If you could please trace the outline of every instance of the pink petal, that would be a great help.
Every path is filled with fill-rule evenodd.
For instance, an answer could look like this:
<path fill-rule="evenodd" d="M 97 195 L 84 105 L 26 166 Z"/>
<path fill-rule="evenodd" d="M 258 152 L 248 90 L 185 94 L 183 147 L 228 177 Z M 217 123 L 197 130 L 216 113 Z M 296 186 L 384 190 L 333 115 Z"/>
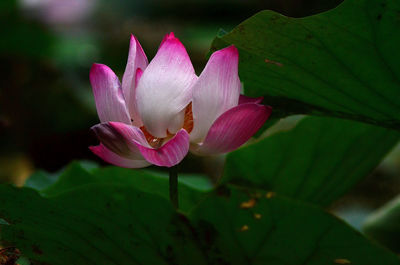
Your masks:
<path fill-rule="evenodd" d="M 117 121 L 130 124 L 130 117 L 127 109 L 125 103 L 124 96 L 123 96 L 118 78 L 114 73 L 108 66 L 100 64 L 93 64 L 93 65 L 90 71 L 90 81 L 92 86 L 97 110 L 99 118 L 101 122 L 113 121 Z"/>
<path fill-rule="evenodd" d="M 263 97 L 254 98 L 243 95 L 240 95 L 239 98 L 239 105 L 242 104 L 249 103 L 253 103 L 258 104 L 262 102 L 263 98 Z"/>
<path fill-rule="evenodd" d="M 105 147 L 105 146 L 101 144 L 97 146 L 90 146 L 89 148 L 94 154 L 98 156 L 105 161 L 109 163 L 120 167 L 129 168 L 140 168 L 152 165 L 145 160 L 135 160 L 124 158 L 114 153 Z"/>
<path fill-rule="evenodd" d="M 203 140 L 214 121 L 224 112 L 233 107 L 238 105 L 241 85 L 238 74 L 238 50 L 233 46 L 231 46 L 215 52 L 211 56 L 205 68 L 193 88 L 193 109 L 194 127 L 191 133 L 191 141 L 200 142 Z"/>
<path fill-rule="evenodd" d="M 140 127 L 142 123 L 140 116 L 137 110 L 136 100 L 135 96 L 137 96 L 135 92 L 137 84 L 137 76 L 138 68 L 141 68 L 143 70 L 147 67 L 148 61 L 146 56 L 139 42 L 135 36 L 131 35 L 128 59 L 124 74 L 122 80 L 122 88 L 130 115 L 133 120 L 133 125 Z"/>
<path fill-rule="evenodd" d="M 160 166 L 171 167 L 181 162 L 188 152 L 189 148 L 189 134 L 182 128 L 175 136 L 161 147 L 157 149 L 154 149 L 149 147 L 143 146 L 138 143 L 137 142 L 137 146 L 146 160 L 151 163 Z"/>
<path fill-rule="evenodd" d="M 189 136 L 186 130 L 182 129 L 171 139 L 162 146 L 157 149 L 152 148 L 148 143 L 143 133 L 139 128 L 121 123 L 115 122 L 109 122 L 110 126 L 114 128 L 125 140 L 125 142 L 129 143 L 134 146 L 130 148 L 135 152 L 138 150 L 140 151 L 142 156 L 149 162 L 156 165 L 161 166 L 165 166 L 169 167 L 178 164 L 186 155 L 188 151 L 189 147 Z"/>
<path fill-rule="evenodd" d="M 95 132 L 97 137 L 101 143 L 111 151 L 116 154 L 120 156 L 128 159 L 137 160 L 143 159 L 141 153 L 134 143 L 130 140 L 119 130 L 115 128 L 115 124 L 123 125 L 127 127 L 134 127 L 123 123 L 114 122 L 116 123 L 107 122 L 109 123 L 103 123 L 95 125 L 91 129 Z"/>
<path fill-rule="evenodd" d="M 272 108 L 261 105 L 252 103 L 245 103 L 237 106 L 223 113 L 212 125 L 203 143 L 198 145 L 193 145 L 191 151 L 197 154 L 204 155 L 209 155 L 229 152 L 235 150 L 251 138 L 260 128 L 268 118 L 271 113 Z"/>
<path fill-rule="evenodd" d="M 136 90 L 136 97 L 139 112 L 144 125 L 149 132 L 156 137 L 162 138 L 167 136 L 167 130 L 171 124 L 183 123 L 183 115 L 180 122 L 176 120 L 176 115 L 184 109 L 189 103 L 192 97 L 192 86 L 197 78 L 194 71 L 192 64 L 185 48 L 179 40 L 171 33 L 165 37 L 155 57 L 144 71 Z M 170 127 L 177 127 L 173 125 Z"/>

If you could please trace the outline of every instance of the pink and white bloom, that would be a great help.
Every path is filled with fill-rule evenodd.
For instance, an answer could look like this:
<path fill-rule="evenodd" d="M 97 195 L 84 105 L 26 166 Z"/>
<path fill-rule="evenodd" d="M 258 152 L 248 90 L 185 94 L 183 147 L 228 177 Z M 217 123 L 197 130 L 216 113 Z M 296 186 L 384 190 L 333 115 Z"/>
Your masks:
<path fill-rule="evenodd" d="M 201 75 L 197 77 L 184 45 L 171 33 L 165 36 L 156 55 L 150 63 L 136 38 L 131 36 L 128 60 L 121 84 L 111 69 L 105 65 L 95 64 L 91 67 L 90 76 L 98 114 L 101 123 L 91 127 L 102 144 L 89 147 L 94 153 L 107 162 L 121 167 L 134 168 L 146 167 L 152 164 L 169 167 L 176 165 L 183 160 L 189 150 L 198 155 L 210 155 L 230 152 L 243 144 L 264 124 L 271 112 L 271 108 L 260 104 L 262 98 L 250 98 L 240 95 L 241 84 L 238 75 L 238 51 L 233 45 L 213 53 Z"/>

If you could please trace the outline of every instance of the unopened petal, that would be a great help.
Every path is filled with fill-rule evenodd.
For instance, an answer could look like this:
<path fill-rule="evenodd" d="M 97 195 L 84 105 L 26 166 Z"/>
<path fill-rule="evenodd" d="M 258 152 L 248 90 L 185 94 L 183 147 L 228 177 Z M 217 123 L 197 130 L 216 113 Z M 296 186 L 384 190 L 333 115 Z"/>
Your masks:
<path fill-rule="evenodd" d="M 143 146 L 137 143 L 137 145 L 141 152 L 144 158 L 149 162 L 158 166 L 171 167 L 181 162 L 188 152 L 189 148 L 189 136 L 185 129 L 181 129 L 175 136 L 162 146 L 158 149 L 154 149 L 150 147 Z"/>
<path fill-rule="evenodd" d="M 148 61 L 146 56 L 139 42 L 135 36 L 131 35 L 129 51 L 127 63 L 124 74 L 122 80 L 122 88 L 125 98 L 127 107 L 131 117 L 134 125 L 139 127 L 143 124 L 138 113 L 136 103 L 136 88 L 138 79 L 137 77 L 139 68 L 143 70 L 147 67 Z"/>
<path fill-rule="evenodd" d="M 145 160 L 134 160 L 125 158 L 118 155 L 106 148 L 104 145 L 101 144 L 97 146 L 90 146 L 89 148 L 94 154 L 98 156 L 103 160 L 107 162 L 116 166 L 127 168 L 142 168 L 151 165 L 150 163 Z"/>
<path fill-rule="evenodd" d="M 156 55 L 145 70 L 137 87 L 136 94 L 138 109 L 143 123 L 146 128 L 153 136 L 162 138 L 167 136 L 167 131 L 171 123 L 177 123 L 176 116 L 190 103 L 192 96 L 192 86 L 197 78 L 194 71 L 192 64 L 183 44 L 171 33 L 165 37 Z"/>
<path fill-rule="evenodd" d="M 102 123 L 97 125 L 96 125 L 91 128 L 95 133 L 100 142 L 111 151 L 120 156 L 129 159 L 137 160 L 144 159 L 140 151 L 133 142 L 127 140 L 127 137 L 119 130 L 115 129 L 115 124 L 121 124 L 126 126 L 130 126 L 123 123 Z"/>
<path fill-rule="evenodd" d="M 258 131 L 268 118 L 271 113 L 271 108 L 262 105 L 251 103 L 242 104 L 235 107 L 222 114 L 212 125 L 203 143 L 199 144 L 193 144 L 190 150 L 194 153 L 202 155 L 209 155 L 225 153 L 235 150 L 247 141 Z"/>
<path fill-rule="evenodd" d="M 238 50 L 233 46 L 231 46 L 215 52 L 211 56 L 205 68 L 193 88 L 193 111 L 194 127 L 191 133 L 191 141 L 200 142 L 203 140 L 214 121 L 223 113 L 234 106 L 238 105 L 241 85 L 238 74 Z"/>
<path fill-rule="evenodd" d="M 100 64 L 93 64 L 93 65 L 90 71 L 90 81 L 92 86 L 97 110 L 99 118 L 101 122 L 113 121 L 117 121 L 125 123 L 130 123 L 130 116 L 126 107 L 124 98 L 118 78 L 114 73 L 108 66 Z"/>
<path fill-rule="evenodd" d="M 137 147 L 132 143 L 135 142 L 140 143 L 140 144 L 145 146 L 150 147 L 142 130 L 134 126 L 125 124 L 124 123 L 114 122 L 110 122 L 109 125 L 121 136 L 122 136 L 126 143 L 128 143 L 135 153 L 137 149 Z"/>

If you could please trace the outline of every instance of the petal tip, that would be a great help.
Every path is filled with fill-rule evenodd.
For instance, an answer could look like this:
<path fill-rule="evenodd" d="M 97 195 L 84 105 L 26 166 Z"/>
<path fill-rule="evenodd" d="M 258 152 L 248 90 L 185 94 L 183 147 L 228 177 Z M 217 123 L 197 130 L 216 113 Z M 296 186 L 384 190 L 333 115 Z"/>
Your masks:
<path fill-rule="evenodd" d="M 98 63 L 93 63 L 91 68 L 91 72 L 92 71 L 100 70 L 104 68 L 108 68 L 106 65 Z"/>
<path fill-rule="evenodd" d="M 99 149 L 101 149 L 100 145 L 96 146 L 89 146 L 88 148 L 93 154 L 97 155 L 99 154 L 101 150 Z"/>
<path fill-rule="evenodd" d="M 93 76 L 98 69 L 100 65 L 101 64 L 95 63 L 93 63 L 90 69 L 90 79 L 94 78 L 93 77 Z"/>
<path fill-rule="evenodd" d="M 96 129 L 98 125 L 97 123 L 96 125 L 94 125 L 90 127 L 90 131 L 95 133 L 96 135 Z"/>
<path fill-rule="evenodd" d="M 101 123 L 94 125 L 90 127 L 90 130 L 96 133 L 97 130 L 104 126 L 107 126 L 109 122 L 104 122 L 106 123 Z"/>
<path fill-rule="evenodd" d="M 257 106 L 260 112 L 260 120 L 262 120 L 262 124 L 263 124 L 267 121 L 270 116 L 272 112 L 272 107 L 260 104 L 254 103 L 247 103 L 249 104 L 253 104 Z"/>
<path fill-rule="evenodd" d="M 223 49 L 225 49 L 225 50 L 234 54 L 238 54 L 238 49 L 233 45 L 231 45 L 229 46 Z"/>
<path fill-rule="evenodd" d="M 175 44 L 180 45 L 184 46 L 183 45 L 180 40 L 176 37 L 175 36 L 173 32 L 169 32 L 171 33 L 166 34 L 163 39 L 160 45 L 161 48 L 164 44 L 168 43 L 169 44 Z"/>
<path fill-rule="evenodd" d="M 136 46 L 136 38 L 132 33 L 130 36 L 130 40 L 129 45 L 131 49 L 133 46 Z"/>
<path fill-rule="evenodd" d="M 123 136 L 124 136 L 124 129 L 126 125 L 127 127 L 127 125 L 123 123 L 110 121 L 110 122 L 107 123 L 110 127 Z"/>
<path fill-rule="evenodd" d="M 98 63 L 93 63 L 91 68 L 90 71 L 90 79 L 93 80 L 93 78 L 96 78 L 98 74 L 107 73 L 111 73 L 113 74 L 112 70 L 106 65 Z"/>
<path fill-rule="evenodd" d="M 174 32 L 171 32 L 166 34 L 166 38 L 171 39 L 176 38 L 174 34 Z"/>
<path fill-rule="evenodd" d="M 219 63 L 230 63 L 236 67 L 237 67 L 238 63 L 239 54 L 237 48 L 234 46 L 232 45 L 225 48 L 215 51 L 211 56 L 209 60 L 218 62 Z"/>
<path fill-rule="evenodd" d="M 107 122 L 107 126 L 108 125 L 119 132 L 119 128 L 120 129 L 122 124 L 119 122 L 109 121 L 111 122 Z"/>
<path fill-rule="evenodd" d="M 141 46 L 139 44 L 139 42 L 135 35 L 131 34 L 130 35 L 130 47 L 135 46 L 133 45 L 137 46 Z"/>
<path fill-rule="evenodd" d="M 167 33 L 164 38 L 165 40 L 170 39 L 176 39 L 176 36 L 175 38 L 174 32 L 169 32 L 171 33 Z"/>
<path fill-rule="evenodd" d="M 264 111 L 266 112 L 268 116 L 272 113 L 273 108 L 271 106 L 261 105 L 264 107 Z M 257 104 L 260 105 L 262 104 Z"/>
<path fill-rule="evenodd" d="M 258 102 L 248 102 L 250 103 L 245 103 L 241 105 L 251 105 L 255 107 L 256 107 L 256 111 L 261 114 L 261 111 L 264 118 L 264 122 L 268 119 L 272 112 L 272 107 L 270 106 L 265 105 L 257 103 Z"/>
<path fill-rule="evenodd" d="M 232 56 L 238 57 L 239 53 L 237 48 L 233 45 L 229 45 L 231 46 L 226 47 L 215 52 L 213 53 L 216 54 L 224 54 Z"/>

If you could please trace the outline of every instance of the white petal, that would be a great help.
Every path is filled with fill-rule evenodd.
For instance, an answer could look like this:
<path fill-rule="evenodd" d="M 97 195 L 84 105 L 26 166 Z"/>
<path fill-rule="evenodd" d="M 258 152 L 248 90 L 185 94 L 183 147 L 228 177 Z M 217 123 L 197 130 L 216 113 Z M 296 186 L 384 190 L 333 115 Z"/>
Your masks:
<path fill-rule="evenodd" d="M 183 127 L 184 117 L 186 109 L 185 107 L 182 111 L 181 111 L 176 115 L 174 117 L 171 121 L 169 125 L 168 130 L 170 133 L 174 134 L 180 130 Z"/>
<path fill-rule="evenodd" d="M 149 132 L 154 136 L 161 138 L 167 136 L 167 130 L 170 126 L 175 127 L 176 121 L 176 117 L 188 104 L 192 98 L 192 86 L 197 78 L 194 71 L 192 64 L 186 50 L 180 41 L 171 33 L 165 37 L 155 57 L 150 63 L 144 72 L 137 87 L 136 95 L 138 110 L 144 125 Z"/>
<path fill-rule="evenodd" d="M 137 84 L 138 74 L 138 69 L 145 70 L 148 64 L 147 58 L 140 44 L 135 36 L 131 35 L 129 51 L 127 64 L 125 70 L 122 80 L 122 88 L 124 95 L 127 107 L 130 115 L 133 120 L 133 125 L 140 127 L 142 124 L 139 113 L 138 114 L 136 103 L 136 94 L 135 92 Z"/>
<path fill-rule="evenodd" d="M 202 142 L 214 121 L 223 113 L 233 107 L 238 105 L 241 85 L 238 75 L 238 50 L 233 46 L 231 46 L 215 52 L 211 56 L 205 68 L 201 74 L 193 88 L 193 114 L 194 128 L 190 135 L 191 139 L 191 142 Z"/>

